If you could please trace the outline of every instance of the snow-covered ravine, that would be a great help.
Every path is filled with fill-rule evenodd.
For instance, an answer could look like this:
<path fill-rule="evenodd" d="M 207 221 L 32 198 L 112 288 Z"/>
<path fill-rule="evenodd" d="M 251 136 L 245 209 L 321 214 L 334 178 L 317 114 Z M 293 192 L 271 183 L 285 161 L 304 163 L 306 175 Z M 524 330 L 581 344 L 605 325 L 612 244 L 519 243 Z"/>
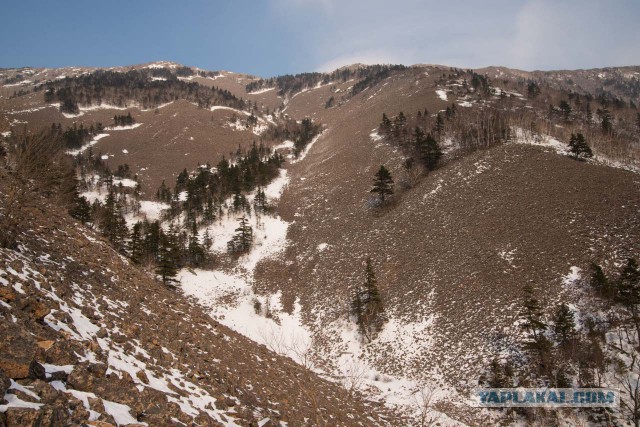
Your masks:
<path fill-rule="evenodd" d="M 341 319 L 317 329 L 332 340 L 331 352 L 314 347 L 314 334 L 311 328 L 302 322 L 302 306 L 296 298 L 292 313 L 284 312 L 281 302 L 281 290 L 269 295 L 256 295 L 253 286 L 255 266 L 262 260 L 277 256 L 286 248 L 288 223 L 277 215 L 252 215 L 248 218 L 254 230 L 253 250 L 238 259 L 237 266 L 230 270 L 217 270 L 183 269 L 178 276 L 183 293 L 195 299 L 197 303 L 208 309 L 211 316 L 219 322 L 254 341 L 311 369 L 325 378 L 339 383 L 349 390 L 362 392 L 371 399 L 380 401 L 409 415 L 419 417 L 425 412 L 425 399 L 428 394 L 432 397 L 428 411 L 430 417 L 437 418 L 441 425 L 461 425 L 452 419 L 432 409 L 432 405 L 436 400 L 460 398 L 454 390 L 443 386 L 444 382 L 436 372 L 432 374 L 433 381 L 420 383 L 406 378 L 390 376 L 382 373 L 363 357 L 364 349 L 354 323 Z M 394 356 L 409 360 L 427 350 L 431 344 L 428 337 L 433 318 L 429 317 L 420 322 L 408 323 L 392 316 L 376 341 L 380 348 L 394 349 Z M 211 249 L 215 252 L 224 252 L 238 225 L 236 215 L 220 219 L 210 226 L 199 230 L 202 236 L 207 229 L 214 242 Z M 276 203 L 289 182 L 288 170 L 282 169 L 280 176 L 264 189 L 271 205 Z M 314 318 L 321 318 L 323 313 L 314 311 Z M 281 147 L 289 147 L 286 141 Z"/>

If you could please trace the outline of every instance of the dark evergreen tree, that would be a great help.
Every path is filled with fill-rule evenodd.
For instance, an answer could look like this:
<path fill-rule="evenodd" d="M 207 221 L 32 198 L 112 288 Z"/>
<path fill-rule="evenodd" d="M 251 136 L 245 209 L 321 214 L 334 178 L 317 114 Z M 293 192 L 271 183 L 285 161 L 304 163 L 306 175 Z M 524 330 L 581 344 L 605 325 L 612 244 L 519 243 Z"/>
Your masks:
<path fill-rule="evenodd" d="M 165 185 L 165 180 L 163 180 L 161 185 L 158 189 L 156 193 L 156 199 L 165 203 L 170 203 L 172 198 L 171 192 L 169 188 Z"/>
<path fill-rule="evenodd" d="M 213 243 L 213 239 L 210 235 L 209 231 L 207 228 L 203 237 L 203 248 L 205 252 L 205 253 L 209 253 L 210 250 Z"/>
<path fill-rule="evenodd" d="M 266 195 L 264 191 L 263 187 L 259 186 L 254 199 L 254 209 L 256 213 L 265 214 L 268 210 L 268 204 Z"/>
<path fill-rule="evenodd" d="M 434 127 L 435 131 L 439 134 L 444 130 L 445 124 L 443 119 L 440 113 L 438 112 L 436 116 L 436 122 Z"/>
<path fill-rule="evenodd" d="M 632 258 L 629 258 L 623 268 L 618 280 L 618 295 L 621 303 L 633 311 L 637 310 L 637 305 L 640 304 L 640 272 L 636 260 Z"/>
<path fill-rule="evenodd" d="M 392 178 L 391 173 L 386 169 L 384 165 L 381 165 L 378 171 L 375 175 L 373 188 L 369 191 L 378 194 L 380 201 L 384 203 L 385 199 L 385 196 L 393 194 L 393 186 L 394 182 Z"/>
<path fill-rule="evenodd" d="M 442 151 L 438 143 L 432 134 L 428 134 L 419 144 L 417 143 L 420 158 L 427 170 L 432 171 L 436 168 L 439 162 L 443 155 Z"/>
<path fill-rule="evenodd" d="M 156 275 L 158 275 L 162 281 L 164 285 L 171 285 L 176 282 L 177 270 L 175 248 L 171 246 L 168 242 L 164 242 L 160 247 L 158 259 L 155 271 Z"/>
<path fill-rule="evenodd" d="M 575 159 L 581 159 L 590 158 L 594 156 L 590 148 L 586 142 L 584 135 L 581 133 L 576 134 L 572 134 L 569 142 L 570 152 Z"/>
<path fill-rule="evenodd" d="M 88 201 L 84 196 L 80 196 L 76 190 L 73 197 L 72 204 L 69 210 L 69 214 L 74 218 L 80 221 L 81 223 L 86 224 L 90 222 L 92 218 L 91 210 L 91 206 Z"/>
<path fill-rule="evenodd" d="M 605 298 L 611 300 L 615 299 L 617 290 L 608 279 L 600 266 L 592 262 L 590 267 L 591 273 L 589 282 L 591 286 L 600 296 Z"/>
<path fill-rule="evenodd" d="M 111 187 L 105 201 L 100 225 L 103 234 L 110 242 L 114 247 L 121 251 L 124 251 L 124 244 L 128 234 L 128 230 L 118 202 L 117 202 L 115 189 Z"/>
<path fill-rule="evenodd" d="M 360 329 L 364 334 L 365 338 L 370 341 L 382 328 L 386 319 L 383 303 L 378 289 L 376 277 L 373 268 L 371 258 L 367 258 L 366 265 L 364 286 L 357 294 L 352 303 L 352 307 L 355 311 L 355 317 Z"/>
<path fill-rule="evenodd" d="M 568 120 L 570 117 L 572 110 L 571 106 L 569 104 L 566 100 L 562 100 L 559 104 L 559 108 L 562 114 L 564 120 Z"/>
<path fill-rule="evenodd" d="M 558 342 L 564 345 L 568 343 L 571 338 L 575 335 L 575 327 L 574 314 L 571 310 L 565 303 L 561 303 L 557 308 L 554 314 L 552 321 L 553 331 Z"/>
<path fill-rule="evenodd" d="M 597 110 L 597 113 L 600 118 L 601 122 L 601 128 L 605 133 L 610 134 L 613 132 L 613 126 L 612 117 L 608 109 L 604 105 L 602 108 Z"/>
<path fill-rule="evenodd" d="M 188 248 L 189 264 L 193 267 L 199 267 L 203 265 L 205 261 L 205 250 L 200 243 L 197 229 L 195 225 L 192 227 L 191 234 L 189 240 Z"/>
<path fill-rule="evenodd" d="M 159 221 L 155 221 L 151 223 L 143 223 L 144 232 L 143 245 L 144 252 L 147 262 L 157 262 L 159 255 L 161 240 L 162 230 Z"/>
<path fill-rule="evenodd" d="M 391 120 L 387 117 L 386 113 L 383 113 L 382 118 L 382 120 L 379 126 L 379 133 L 386 136 L 390 134 L 392 130 L 392 124 Z"/>
<path fill-rule="evenodd" d="M 542 310 L 539 301 L 535 297 L 532 286 L 528 284 L 524 288 L 524 298 L 522 306 L 521 316 L 523 320 L 521 326 L 529 335 L 530 342 L 527 344 L 534 347 L 540 340 L 546 329 L 546 325 L 542 317 Z"/>
<path fill-rule="evenodd" d="M 540 89 L 537 83 L 533 82 L 529 82 L 527 86 L 527 93 L 529 98 L 534 98 L 540 94 Z"/>
<path fill-rule="evenodd" d="M 133 226 L 132 230 L 129 243 L 129 254 L 132 261 L 136 264 L 140 264 L 142 260 L 143 252 L 143 245 L 142 226 L 142 222 L 138 222 Z"/>
<path fill-rule="evenodd" d="M 253 242 L 253 230 L 249 223 L 244 215 L 243 217 L 239 218 L 239 226 L 235 229 L 235 233 L 232 239 L 228 242 L 227 247 L 229 252 L 234 253 L 247 253 L 250 249 Z"/>

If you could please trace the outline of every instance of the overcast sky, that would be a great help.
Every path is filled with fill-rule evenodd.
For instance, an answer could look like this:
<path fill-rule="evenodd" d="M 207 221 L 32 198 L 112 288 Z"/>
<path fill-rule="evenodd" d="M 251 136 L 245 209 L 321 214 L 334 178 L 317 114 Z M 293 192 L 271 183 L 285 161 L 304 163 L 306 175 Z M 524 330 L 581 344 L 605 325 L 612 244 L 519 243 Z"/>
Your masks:
<path fill-rule="evenodd" d="M 264 76 L 331 69 L 352 63 L 431 63 L 474 68 L 490 65 L 500 65 L 524 69 L 568 69 L 640 64 L 640 0 L 494 0 L 476 1 L 384 0 L 190 0 L 186 1 L 112 0 L 96 2 L 91 0 L 19 0 L 4 3 L 0 9 L 0 67 L 33 66 L 55 67 L 73 65 L 100 66 L 126 65 L 161 60 L 169 60 L 213 70 L 222 69 Z"/>

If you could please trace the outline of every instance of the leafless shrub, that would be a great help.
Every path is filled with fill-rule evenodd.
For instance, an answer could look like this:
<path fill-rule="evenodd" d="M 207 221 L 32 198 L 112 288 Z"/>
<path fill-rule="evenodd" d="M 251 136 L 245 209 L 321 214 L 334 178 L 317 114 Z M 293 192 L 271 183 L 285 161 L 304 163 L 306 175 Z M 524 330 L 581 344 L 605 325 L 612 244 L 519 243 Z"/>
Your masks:
<path fill-rule="evenodd" d="M 423 386 L 416 390 L 413 394 L 414 405 L 417 411 L 417 419 L 419 427 L 430 427 L 436 425 L 440 417 L 440 414 L 434 413 L 433 406 L 433 401 L 434 393 L 433 389 L 427 386 Z"/>
<path fill-rule="evenodd" d="M 343 374 L 342 383 L 343 386 L 351 395 L 364 384 L 367 374 L 367 367 L 363 362 L 356 358 L 351 358 L 342 364 L 341 369 Z"/>
<path fill-rule="evenodd" d="M 34 134 L 24 133 L 15 136 L 10 144 L 9 166 L 23 179 L 28 180 L 34 190 L 46 196 L 57 195 L 65 202 L 69 202 L 75 188 L 75 176 L 71 161 L 64 153 L 62 142 L 48 132 L 44 131 Z"/>
<path fill-rule="evenodd" d="M 0 194 L 0 199 L 3 203 L 0 203 L 0 247 L 11 249 L 17 248 L 17 237 L 19 233 L 21 221 L 25 198 L 23 189 L 19 187 L 13 180 L 6 188 L 4 194 Z"/>

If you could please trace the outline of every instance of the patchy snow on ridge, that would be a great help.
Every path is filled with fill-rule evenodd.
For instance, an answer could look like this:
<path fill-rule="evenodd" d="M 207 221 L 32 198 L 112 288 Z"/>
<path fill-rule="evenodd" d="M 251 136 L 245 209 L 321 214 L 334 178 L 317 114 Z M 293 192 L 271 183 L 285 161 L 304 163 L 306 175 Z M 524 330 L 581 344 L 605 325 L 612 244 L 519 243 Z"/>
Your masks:
<path fill-rule="evenodd" d="M 446 90 L 442 89 L 439 89 L 435 91 L 435 92 L 441 100 L 446 101 L 448 100 L 447 94 Z"/>
<path fill-rule="evenodd" d="M 116 126 L 106 127 L 105 130 L 113 131 L 126 130 L 136 129 L 142 125 L 142 123 L 134 123 L 136 124 L 121 126 Z"/>
<path fill-rule="evenodd" d="M 542 135 L 530 132 L 527 131 L 521 128 L 515 128 L 515 137 L 512 142 L 520 144 L 536 145 L 552 149 L 559 154 L 566 155 L 568 152 L 568 145 L 554 138 L 547 135 Z"/>
<path fill-rule="evenodd" d="M 311 149 L 314 144 L 325 134 L 326 130 L 327 129 L 325 129 L 313 138 L 305 148 L 298 156 L 297 158 L 290 158 L 289 163 L 293 164 L 302 161 L 306 156 Z"/>
<path fill-rule="evenodd" d="M 88 148 L 93 146 L 97 144 L 100 140 L 110 135 L 111 134 L 104 133 L 100 133 L 102 134 L 95 135 L 93 139 L 86 144 L 79 148 L 74 150 L 70 150 L 66 152 L 69 154 L 73 156 L 77 156 L 77 155 L 82 153 L 88 149 Z"/>
<path fill-rule="evenodd" d="M 249 95 L 255 95 L 265 93 L 270 91 L 275 90 L 275 87 L 271 87 L 269 88 L 265 88 L 257 90 L 252 92 L 248 92 Z"/>

